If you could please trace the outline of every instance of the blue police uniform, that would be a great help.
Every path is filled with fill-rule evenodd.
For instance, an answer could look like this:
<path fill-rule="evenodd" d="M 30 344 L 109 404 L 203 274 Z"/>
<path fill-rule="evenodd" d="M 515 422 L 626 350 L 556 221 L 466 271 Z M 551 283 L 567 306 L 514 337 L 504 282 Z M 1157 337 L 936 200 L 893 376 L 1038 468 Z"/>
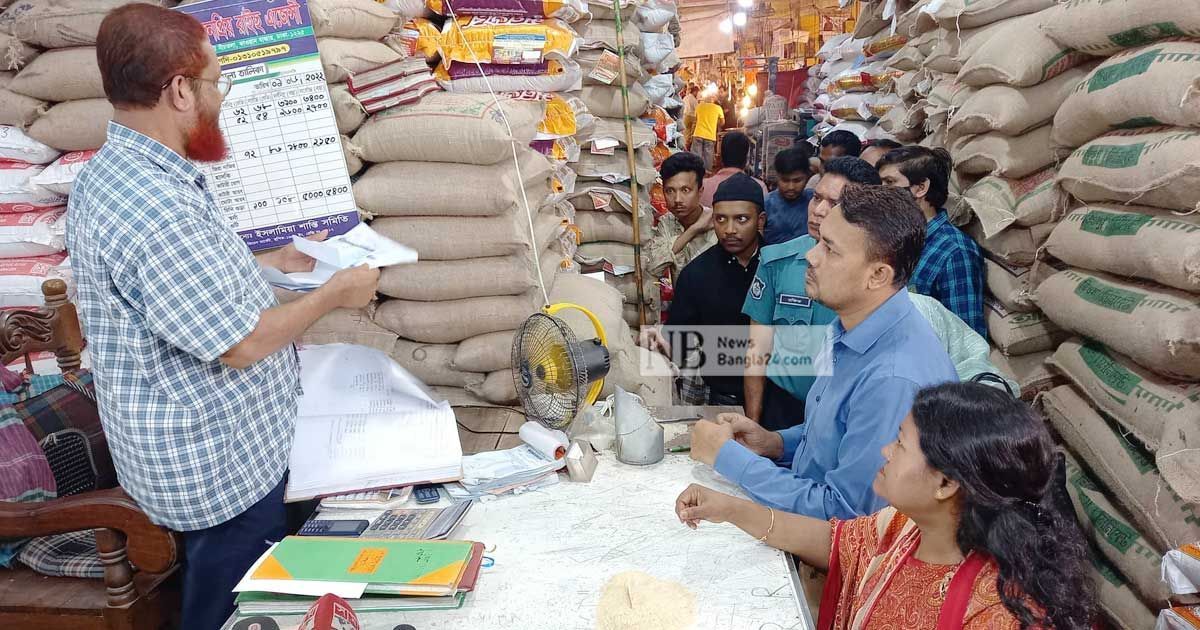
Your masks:
<path fill-rule="evenodd" d="M 836 313 L 807 296 L 805 278 L 809 265 L 804 255 L 817 243 L 809 234 L 786 242 L 765 247 L 761 250 L 759 267 L 743 305 L 743 313 L 756 323 L 775 327 L 771 361 L 767 368 L 767 381 L 764 386 L 763 407 L 760 422 L 767 429 L 778 430 L 801 424 L 804 418 L 804 401 L 815 379 L 812 364 L 826 336 L 826 327 L 837 319 Z"/>

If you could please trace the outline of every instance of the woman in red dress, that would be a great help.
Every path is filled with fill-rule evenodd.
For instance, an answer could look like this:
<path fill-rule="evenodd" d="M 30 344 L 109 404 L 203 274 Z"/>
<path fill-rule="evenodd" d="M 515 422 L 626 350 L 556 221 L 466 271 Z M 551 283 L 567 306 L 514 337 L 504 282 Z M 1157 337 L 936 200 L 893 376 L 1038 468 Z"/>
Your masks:
<path fill-rule="evenodd" d="M 682 522 L 695 529 L 700 521 L 729 522 L 769 545 L 795 554 L 809 566 L 829 570 L 818 621 L 818 630 L 1053 628 L 1071 630 L 1090 627 L 1095 596 L 1086 569 L 1087 548 L 1073 513 L 1068 509 L 1059 459 L 1043 421 L 1029 406 L 996 389 L 972 383 L 953 383 L 921 390 L 896 440 L 884 448 L 885 463 L 874 482 L 874 491 L 891 505 L 872 515 L 851 520 L 824 521 L 777 511 L 693 484 L 680 495 L 675 509 Z"/>

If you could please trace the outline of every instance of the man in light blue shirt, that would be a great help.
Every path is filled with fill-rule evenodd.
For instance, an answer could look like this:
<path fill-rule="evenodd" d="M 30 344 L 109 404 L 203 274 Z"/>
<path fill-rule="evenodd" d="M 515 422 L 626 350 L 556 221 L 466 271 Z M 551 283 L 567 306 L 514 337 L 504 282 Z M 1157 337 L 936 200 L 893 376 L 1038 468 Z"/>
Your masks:
<path fill-rule="evenodd" d="M 806 255 L 810 266 L 806 280 L 807 293 L 839 314 L 816 364 L 819 375 L 807 396 L 805 424 L 778 432 L 768 431 L 752 420 L 735 414 L 722 415 L 716 422 L 700 421 L 693 430 L 691 457 L 714 466 L 723 476 L 739 484 L 753 499 L 769 507 L 821 519 L 846 518 L 872 513 L 885 505 L 872 491 L 872 482 L 883 462 L 881 449 L 894 438 L 919 388 L 957 380 L 955 369 L 938 337 L 910 300 L 905 287 L 921 255 L 925 230 L 923 217 L 910 192 L 878 186 L 847 185 L 840 201 L 821 225 L 819 244 Z"/>

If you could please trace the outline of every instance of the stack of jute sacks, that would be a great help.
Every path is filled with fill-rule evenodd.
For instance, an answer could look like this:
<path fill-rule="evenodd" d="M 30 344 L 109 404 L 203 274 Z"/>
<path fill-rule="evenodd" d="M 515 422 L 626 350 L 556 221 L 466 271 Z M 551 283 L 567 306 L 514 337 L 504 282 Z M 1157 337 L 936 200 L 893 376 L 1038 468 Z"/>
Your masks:
<path fill-rule="evenodd" d="M 578 94 L 594 117 L 592 124 L 581 128 L 575 139 L 579 148 L 578 158 L 569 164 L 577 176 L 576 189 L 569 199 L 577 211 L 576 218 L 581 244 L 575 260 L 586 266 L 604 265 L 606 282 L 617 287 L 623 296 L 625 321 L 634 327 L 641 323 L 634 269 L 634 241 L 645 244 L 650 237 L 654 213 L 647 192 L 656 182 L 658 165 L 671 153 L 665 145 L 680 133 L 664 109 L 680 106 L 676 94 L 680 86 L 671 71 L 679 64 L 674 36 L 668 28 L 677 11 L 674 2 L 608 0 L 588 3 L 594 19 L 580 27 L 584 85 Z M 642 297 L 649 325 L 659 321 L 659 292 L 647 267 L 644 255 Z M 631 176 L 637 177 L 640 234 L 635 238 L 633 226 Z M 626 112 L 620 74 L 624 72 L 630 121 L 633 132 L 633 146 L 629 147 L 625 122 Z M 620 51 L 626 56 L 623 68 L 619 61 Z M 618 39 L 618 10 L 622 37 Z M 633 173 L 630 168 L 630 150 L 633 154 Z"/>
<path fill-rule="evenodd" d="M 935 82 L 933 73 L 925 67 L 926 60 L 934 51 L 942 34 L 937 28 L 937 22 L 923 10 L 929 3 L 923 0 L 914 4 L 903 11 L 896 23 L 896 34 L 907 38 L 907 43 L 888 60 L 887 66 L 899 72 L 888 91 L 898 99 L 898 103 L 882 115 L 878 123 L 881 130 L 903 143 L 918 143 L 926 138 L 927 109 L 939 110 L 930 101 Z"/>
<path fill-rule="evenodd" d="M 16 0 L 0 13 L 0 46 L 7 38 L 9 49 L 0 67 L 8 67 L 10 73 L 0 74 L 0 121 L 21 127 L 34 139 L 62 151 L 94 150 L 104 143 L 107 122 L 114 111 L 105 98 L 94 47 L 100 23 L 109 11 L 121 5 L 128 4 L 128 0 Z"/>
<path fill-rule="evenodd" d="M 1063 217 L 1050 234 L 1033 272 L 1039 279 L 1032 300 L 1056 325 L 1078 336 L 1058 345 L 1047 364 L 1070 383 L 1041 395 L 1041 406 L 1084 470 L 1071 485 L 1081 517 L 1104 556 L 1117 570 L 1100 576 L 1101 606 L 1121 628 L 1145 628 L 1154 624 L 1154 612 L 1168 604 L 1168 590 L 1160 578 L 1159 561 L 1164 551 L 1200 540 L 1200 217 L 1200 128 L 1200 42 L 1166 36 L 1200 36 L 1200 13 L 1180 11 L 1162 0 L 1077 0 L 1051 8 L 1041 23 L 1041 31 L 1059 45 L 1101 58 L 1057 110 L 1051 140 L 1057 149 L 1073 150 L 1056 173 Z"/>

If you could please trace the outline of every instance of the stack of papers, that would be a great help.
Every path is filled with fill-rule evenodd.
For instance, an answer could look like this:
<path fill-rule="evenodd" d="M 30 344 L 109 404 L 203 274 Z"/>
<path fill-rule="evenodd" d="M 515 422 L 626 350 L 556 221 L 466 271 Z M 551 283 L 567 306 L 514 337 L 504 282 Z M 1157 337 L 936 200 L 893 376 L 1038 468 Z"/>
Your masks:
<path fill-rule="evenodd" d="M 405 486 L 407 487 L 376 491 L 368 491 L 336 495 L 323 499 L 320 504 L 320 510 L 387 510 L 401 507 L 408 501 L 412 494 L 413 486 Z"/>
<path fill-rule="evenodd" d="M 307 347 L 300 351 L 301 381 L 304 393 L 300 400 L 285 500 L 290 502 L 360 491 L 461 479 L 462 454 L 455 416 L 448 403 L 435 401 L 420 382 L 381 351 L 345 343 Z"/>
<path fill-rule="evenodd" d="M 268 550 L 250 569 L 235 589 L 239 616 L 302 614 L 323 594 L 332 593 L 348 600 L 357 612 L 378 611 L 454 609 L 462 606 L 465 594 L 474 590 L 483 558 L 483 544 L 461 541 L 445 542 L 351 538 L 288 537 Z"/>
<path fill-rule="evenodd" d="M 322 286 L 339 270 L 366 264 L 372 268 L 417 262 L 417 252 L 377 233 L 365 224 L 360 224 L 345 234 L 319 242 L 293 236 L 293 245 L 301 252 L 317 261 L 312 272 L 285 273 L 270 267 L 263 267 L 262 272 L 269 283 L 283 289 L 295 291 L 308 291 Z"/>
<path fill-rule="evenodd" d="M 457 500 L 482 498 L 510 493 L 516 494 L 558 483 L 557 472 L 565 467 L 565 460 L 554 460 L 546 458 L 527 443 L 513 449 L 480 453 L 463 458 L 463 478 L 460 484 L 448 484 L 446 488 L 451 497 Z"/>

